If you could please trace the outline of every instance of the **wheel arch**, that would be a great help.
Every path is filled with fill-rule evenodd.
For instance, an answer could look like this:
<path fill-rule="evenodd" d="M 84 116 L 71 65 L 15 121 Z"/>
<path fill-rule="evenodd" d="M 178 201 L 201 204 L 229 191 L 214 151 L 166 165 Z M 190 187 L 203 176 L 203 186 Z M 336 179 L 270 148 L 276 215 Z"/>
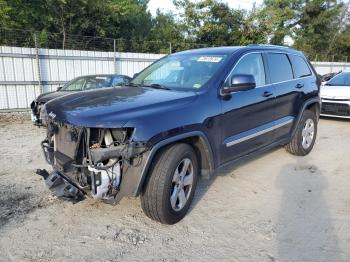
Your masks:
<path fill-rule="evenodd" d="M 314 112 L 317 118 L 318 121 L 319 119 L 319 118 L 321 107 L 319 102 L 313 102 L 309 104 L 308 104 L 305 109 L 308 110 L 310 110 Z"/>
<path fill-rule="evenodd" d="M 298 115 L 292 130 L 291 138 L 293 137 L 296 131 L 302 116 L 305 110 L 310 110 L 314 112 L 316 115 L 318 121 L 319 117 L 319 116 L 321 108 L 321 102 L 319 97 L 315 97 L 307 100 L 305 102 L 303 105 L 303 106 Z"/>
<path fill-rule="evenodd" d="M 212 149 L 208 140 L 206 136 L 203 132 L 199 131 L 195 131 L 186 133 L 174 136 L 161 141 L 154 145 L 151 150 L 146 160 L 146 162 L 140 176 L 140 178 L 135 195 L 139 195 L 141 191 L 149 171 L 151 164 L 155 157 L 157 153 L 165 147 L 175 143 L 186 143 L 190 145 L 194 148 L 198 161 L 200 169 L 200 175 L 207 178 L 213 173 L 214 169 L 214 161 Z"/>

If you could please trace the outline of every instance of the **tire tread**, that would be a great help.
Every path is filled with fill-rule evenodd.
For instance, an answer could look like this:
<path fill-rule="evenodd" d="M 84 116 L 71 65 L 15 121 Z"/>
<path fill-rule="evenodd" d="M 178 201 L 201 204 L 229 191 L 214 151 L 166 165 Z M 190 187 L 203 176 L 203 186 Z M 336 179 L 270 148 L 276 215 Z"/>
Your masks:
<path fill-rule="evenodd" d="M 166 219 L 166 215 L 163 209 L 163 202 L 168 200 L 165 200 L 163 194 L 166 183 L 168 169 L 175 156 L 186 150 L 193 150 L 191 146 L 187 144 L 183 143 L 178 143 L 167 147 L 161 150 L 155 157 L 150 168 L 150 172 L 143 191 L 141 195 L 141 206 L 146 215 L 152 219 L 158 221 L 162 223 L 169 223 Z"/>
<path fill-rule="evenodd" d="M 303 113 L 302 117 L 297 127 L 297 129 L 291 141 L 286 145 L 285 146 L 286 151 L 294 155 L 299 156 L 303 156 L 307 154 L 312 150 L 314 142 L 313 143 L 311 147 L 307 150 L 303 149 L 300 139 L 301 132 L 303 128 L 303 125 L 306 120 L 306 119 L 311 118 L 313 119 L 315 126 L 315 138 L 313 139 L 316 139 L 317 131 L 317 120 L 316 116 L 314 112 L 310 110 L 305 110 Z"/>

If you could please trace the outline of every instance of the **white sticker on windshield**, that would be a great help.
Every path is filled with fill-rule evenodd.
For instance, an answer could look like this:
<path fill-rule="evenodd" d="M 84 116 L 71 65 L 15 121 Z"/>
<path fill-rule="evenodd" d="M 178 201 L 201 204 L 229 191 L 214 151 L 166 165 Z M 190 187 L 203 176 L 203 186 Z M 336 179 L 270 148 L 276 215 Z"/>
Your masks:
<path fill-rule="evenodd" d="M 95 77 L 95 79 L 98 79 L 107 80 L 107 77 L 100 76 L 96 76 L 98 77 Z"/>
<path fill-rule="evenodd" d="M 222 57 L 212 56 L 203 56 L 197 59 L 199 60 L 196 61 L 200 62 L 204 62 L 217 63 L 221 61 L 222 59 Z"/>

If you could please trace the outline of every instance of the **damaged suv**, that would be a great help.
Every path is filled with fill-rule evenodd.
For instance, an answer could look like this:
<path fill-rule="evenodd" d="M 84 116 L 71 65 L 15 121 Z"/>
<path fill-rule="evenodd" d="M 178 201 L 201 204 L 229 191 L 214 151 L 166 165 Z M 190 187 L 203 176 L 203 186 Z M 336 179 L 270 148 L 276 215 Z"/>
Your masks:
<path fill-rule="evenodd" d="M 157 61 L 142 71 L 127 85 L 117 89 L 113 88 L 80 92 L 50 101 L 44 107 L 48 116 L 47 137 L 42 143 L 45 159 L 54 168 L 51 173 L 41 169 L 36 172 L 44 177 L 49 188 L 59 197 L 78 201 L 88 196 L 113 204 L 117 203 L 125 196 L 141 197 L 142 207 L 147 216 L 162 223 L 173 224 L 185 217 L 193 198 L 199 176 L 208 177 L 220 168 L 243 158 L 276 146 L 285 146 L 290 153 L 301 156 L 309 153 L 315 142 L 320 109 L 319 84 L 315 71 L 301 52 L 285 47 L 259 45 L 251 45 L 244 47 L 228 47 L 191 50 L 170 55 Z"/>

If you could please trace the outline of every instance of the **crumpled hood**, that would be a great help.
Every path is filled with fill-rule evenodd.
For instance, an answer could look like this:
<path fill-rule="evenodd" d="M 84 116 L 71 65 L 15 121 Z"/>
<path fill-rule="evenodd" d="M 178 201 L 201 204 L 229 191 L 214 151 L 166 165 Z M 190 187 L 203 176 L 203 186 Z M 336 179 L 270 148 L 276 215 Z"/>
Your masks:
<path fill-rule="evenodd" d="M 127 86 L 118 88 L 108 88 L 79 92 L 54 99 L 46 104 L 46 111 L 50 118 L 62 122 L 68 123 L 76 126 L 91 127 L 116 127 L 121 127 L 130 120 L 154 112 L 158 113 L 162 111 L 173 110 L 193 101 L 196 97 L 196 93 L 191 91 L 187 92 L 168 90 L 155 89 L 144 87 L 135 87 Z"/>
<path fill-rule="evenodd" d="M 36 101 L 40 104 L 45 103 L 55 98 L 67 95 L 68 94 L 72 94 L 72 92 L 68 91 L 56 91 L 52 92 L 44 93 L 40 95 L 36 98 Z"/>
<path fill-rule="evenodd" d="M 341 99 L 350 99 L 350 86 L 332 86 L 323 85 L 321 88 L 320 96 L 323 98 L 327 98 L 336 99 L 334 98 Z"/>

